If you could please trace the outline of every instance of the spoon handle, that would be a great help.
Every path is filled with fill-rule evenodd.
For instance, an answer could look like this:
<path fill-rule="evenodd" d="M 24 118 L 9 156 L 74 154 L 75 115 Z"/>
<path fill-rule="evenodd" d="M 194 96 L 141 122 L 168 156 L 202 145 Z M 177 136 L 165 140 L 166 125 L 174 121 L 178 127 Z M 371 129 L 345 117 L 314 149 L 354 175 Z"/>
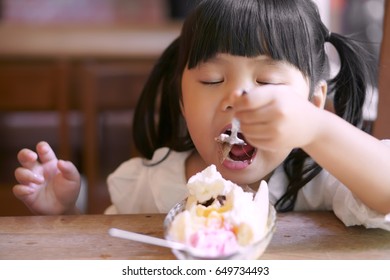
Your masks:
<path fill-rule="evenodd" d="M 240 140 L 242 139 L 238 139 L 238 132 L 240 128 L 240 123 L 238 119 L 234 118 L 233 117 L 232 122 L 231 137 L 229 138 L 236 140 L 234 141 Z"/>
<path fill-rule="evenodd" d="M 174 242 L 163 239 L 150 236 L 133 232 L 123 230 L 115 228 L 110 228 L 108 232 L 110 236 L 126 239 L 140 242 L 154 245 L 163 247 L 167 247 L 172 249 L 183 250 L 186 246 L 180 243 Z"/>

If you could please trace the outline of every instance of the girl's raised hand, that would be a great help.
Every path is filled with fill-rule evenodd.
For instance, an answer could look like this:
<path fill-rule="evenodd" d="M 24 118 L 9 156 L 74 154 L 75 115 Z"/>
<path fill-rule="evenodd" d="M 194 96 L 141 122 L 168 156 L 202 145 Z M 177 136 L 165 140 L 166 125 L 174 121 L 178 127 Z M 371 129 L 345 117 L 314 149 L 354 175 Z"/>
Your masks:
<path fill-rule="evenodd" d="M 58 160 L 49 144 L 45 142 L 39 142 L 36 147 L 36 152 L 28 149 L 21 150 L 18 154 L 18 160 L 22 166 L 15 169 L 15 177 L 19 184 L 15 185 L 13 189 L 14 195 L 19 199 L 24 202 L 29 209 L 34 213 L 43 215 L 66 214 L 74 214 L 78 212 L 75 205 L 80 189 L 80 175 L 73 163 L 66 161 Z"/>
<path fill-rule="evenodd" d="M 240 120 L 242 132 L 250 143 L 260 149 L 275 151 L 279 149 L 290 149 L 298 147 L 303 147 L 313 141 L 318 130 L 321 110 L 308 100 L 307 94 L 300 92 L 294 92 L 295 88 L 287 85 L 266 85 L 256 88 L 247 94 L 238 98 L 234 106 L 236 117 Z"/>

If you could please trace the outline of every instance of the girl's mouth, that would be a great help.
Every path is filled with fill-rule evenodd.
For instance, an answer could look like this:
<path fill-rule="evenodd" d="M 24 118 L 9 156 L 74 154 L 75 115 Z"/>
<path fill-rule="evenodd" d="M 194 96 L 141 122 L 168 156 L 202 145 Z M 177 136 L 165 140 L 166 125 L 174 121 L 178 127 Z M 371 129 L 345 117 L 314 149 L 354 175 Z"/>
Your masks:
<path fill-rule="evenodd" d="M 228 155 L 228 159 L 235 161 L 247 161 L 251 162 L 256 152 L 256 148 L 255 148 L 246 142 L 244 137 L 239 133 L 239 138 L 244 140 L 245 141 L 245 145 L 232 145 L 230 151 Z"/>
<path fill-rule="evenodd" d="M 219 144 L 219 157 L 221 164 L 230 169 L 242 169 L 246 167 L 251 164 L 253 160 L 256 155 L 257 149 L 249 144 L 242 133 L 238 133 L 237 137 L 241 139 L 246 143 L 242 144 L 231 144 L 224 142 L 217 141 Z M 230 135 L 230 130 L 226 130 L 223 134 Z"/>

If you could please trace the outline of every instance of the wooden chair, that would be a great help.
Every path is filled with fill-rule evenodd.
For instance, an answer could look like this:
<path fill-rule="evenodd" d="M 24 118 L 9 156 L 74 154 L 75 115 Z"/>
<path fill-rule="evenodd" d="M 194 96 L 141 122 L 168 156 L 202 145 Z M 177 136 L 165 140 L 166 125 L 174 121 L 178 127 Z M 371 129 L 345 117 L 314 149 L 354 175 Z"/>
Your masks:
<path fill-rule="evenodd" d="M 70 149 L 69 128 L 67 119 L 69 108 L 69 66 L 66 61 L 58 60 L 33 60 L 11 59 L 8 60 L 3 58 L 0 67 L 0 111 L 4 112 L 39 111 L 54 111 L 58 112 L 59 118 L 58 134 L 59 144 L 59 149 L 58 154 L 61 158 L 70 159 Z"/>
<path fill-rule="evenodd" d="M 390 4 L 387 0 L 385 3 L 385 13 L 383 25 L 383 37 L 382 41 L 380 57 L 379 74 L 379 94 L 378 111 L 378 115 L 373 128 L 373 135 L 380 139 L 390 139 Z"/>
<path fill-rule="evenodd" d="M 106 207 L 110 205 L 110 201 L 107 187 L 105 181 L 108 174 L 102 170 L 102 166 L 101 155 L 104 150 L 113 151 L 117 147 L 113 146 L 105 147 L 101 145 L 102 136 L 106 133 L 99 120 L 103 112 L 124 110 L 130 112 L 134 110 L 139 96 L 146 79 L 150 72 L 156 58 L 148 58 L 146 59 L 132 59 L 131 61 L 111 62 L 92 62 L 82 67 L 81 72 L 81 101 L 84 118 L 83 162 L 83 169 L 86 175 L 88 190 L 87 212 L 90 214 L 95 213 L 103 213 Z M 127 159 L 134 155 L 134 152 L 131 135 L 128 140 L 130 152 L 126 156 Z M 113 168 L 109 173 L 114 172 Z M 125 128 L 131 130 L 131 127 Z"/>

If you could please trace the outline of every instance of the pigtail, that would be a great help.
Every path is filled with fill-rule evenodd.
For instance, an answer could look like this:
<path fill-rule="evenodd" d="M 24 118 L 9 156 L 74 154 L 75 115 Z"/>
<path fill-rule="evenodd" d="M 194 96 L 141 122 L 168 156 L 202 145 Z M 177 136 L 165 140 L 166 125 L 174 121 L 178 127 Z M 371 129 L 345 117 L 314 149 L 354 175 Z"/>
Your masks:
<path fill-rule="evenodd" d="M 368 58 L 371 56 L 355 41 L 339 34 L 331 33 L 326 40 L 333 45 L 339 53 L 340 61 L 340 68 L 339 72 L 334 78 L 329 81 L 329 92 L 334 93 L 333 101 L 336 114 L 355 126 L 362 128 L 363 121 L 363 106 L 368 85 L 372 80 L 372 73 Z"/>
<path fill-rule="evenodd" d="M 144 157 L 149 159 L 153 156 L 153 152 L 158 148 L 163 146 L 168 140 L 171 134 L 173 124 L 169 122 L 171 111 L 170 102 L 165 100 L 165 96 L 170 92 L 176 92 L 175 88 L 171 87 L 176 65 L 179 45 L 179 38 L 177 38 L 163 53 L 155 65 L 145 84 L 135 110 L 133 125 L 133 136 L 135 145 L 137 149 Z M 159 116 L 159 123 L 165 122 L 164 131 L 156 121 L 156 116 Z"/>
<path fill-rule="evenodd" d="M 292 211 L 294 208 L 298 193 L 299 190 L 303 187 L 315 177 L 322 171 L 322 167 L 312 160 L 306 152 L 299 148 L 292 151 L 288 156 L 283 163 L 283 168 L 289 182 L 286 191 L 283 195 L 275 204 L 277 211 L 281 212 L 285 212 Z"/>

